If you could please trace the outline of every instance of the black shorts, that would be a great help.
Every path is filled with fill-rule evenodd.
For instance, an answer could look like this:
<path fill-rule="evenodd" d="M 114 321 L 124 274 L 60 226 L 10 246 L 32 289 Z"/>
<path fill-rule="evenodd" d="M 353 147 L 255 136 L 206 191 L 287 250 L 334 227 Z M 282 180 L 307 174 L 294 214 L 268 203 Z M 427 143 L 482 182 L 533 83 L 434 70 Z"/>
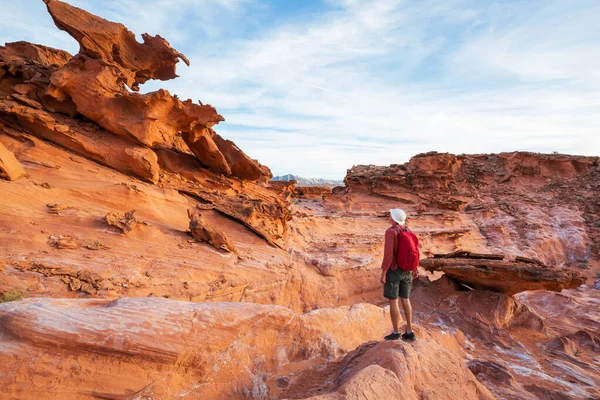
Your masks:
<path fill-rule="evenodd" d="M 386 281 L 384 285 L 384 297 L 391 300 L 399 298 L 409 298 L 412 286 L 412 271 L 406 271 L 399 268 L 395 270 L 387 270 Z"/>

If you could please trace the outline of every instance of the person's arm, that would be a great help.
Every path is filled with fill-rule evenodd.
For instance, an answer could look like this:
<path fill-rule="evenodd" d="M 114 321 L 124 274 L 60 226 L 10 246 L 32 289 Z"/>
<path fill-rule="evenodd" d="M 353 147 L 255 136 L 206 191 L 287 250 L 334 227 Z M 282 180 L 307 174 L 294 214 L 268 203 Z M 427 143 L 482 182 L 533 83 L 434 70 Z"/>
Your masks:
<path fill-rule="evenodd" d="M 387 230 L 385 234 L 384 255 L 381 268 L 382 268 L 382 272 L 380 280 L 382 284 L 385 284 L 387 271 L 391 266 L 393 262 L 394 248 L 394 234 L 393 230 Z"/>

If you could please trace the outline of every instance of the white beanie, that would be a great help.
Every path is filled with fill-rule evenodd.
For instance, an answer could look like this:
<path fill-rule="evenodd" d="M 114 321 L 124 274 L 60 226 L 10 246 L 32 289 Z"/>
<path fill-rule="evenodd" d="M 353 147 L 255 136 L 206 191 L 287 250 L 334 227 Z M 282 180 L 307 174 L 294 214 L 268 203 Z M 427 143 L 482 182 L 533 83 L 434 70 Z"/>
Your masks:
<path fill-rule="evenodd" d="M 406 219 L 406 213 L 401 209 L 390 209 L 390 214 L 393 220 L 398 223 L 400 224 L 404 224 Z"/>

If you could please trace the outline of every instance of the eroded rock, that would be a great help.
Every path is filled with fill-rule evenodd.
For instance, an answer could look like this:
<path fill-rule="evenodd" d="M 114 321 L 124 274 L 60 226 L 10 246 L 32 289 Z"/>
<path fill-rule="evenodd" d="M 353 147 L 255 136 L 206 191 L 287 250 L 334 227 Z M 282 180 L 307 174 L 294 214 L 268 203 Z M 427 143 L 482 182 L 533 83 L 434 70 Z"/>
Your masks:
<path fill-rule="evenodd" d="M 502 259 L 490 259 L 484 255 L 480 257 L 448 257 L 430 258 L 421 260 L 420 265 L 428 271 L 441 271 L 450 277 L 473 288 L 493 290 L 511 295 L 528 290 L 544 290 L 559 291 L 566 289 L 578 287 L 586 281 L 585 277 L 576 271 L 540 265 L 536 263 Z"/>
<path fill-rule="evenodd" d="M 217 230 L 204 218 L 200 212 L 188 210 L 188 215 L 190 219 L 190 223 L 189 228 L 192 235 L 197 241 L 207 242 L 218 250 L 224 250 L 228 252 L 231 252 L 235 250 L 234 246 L 224 233 Z"/>
<path fill-rule="evenodd" d="M 449 399 L 462 398 L 490 400 L 496 398 L 475 377 L 465 364 L 460 356 L 440 343 L 435 334 L 418 328 L 417 333 L 421 339 L 409 344 L 398 341 L 370 342 L 362 344 L 343 358 L 336 368 L 320 379 L 321 385 L 311 385 L 303 380 L 302 374 L 293 382 L 287 390 L 291 398 L 301 398 L 309 400 L 326 400 L 370 398 L 377 399 L 397 398 L 408 399 Z M 452 338 L 448 338 L 446 345 L 451 345 Z"/>
<path fill-rule="evenodd" d="M 25 171 L 21 165 L 12 152 L 7 149 L 1 142 L 0 145 L 0 178 L 3 178 L 12 181 L 16 180 L 25 175 Z"/>
<path fill-rule="evenodd" d="M 168 399 L 184 395 L 205 399 L 246 399 L 245 393 L 260 385 L 267 394 L 269 390 L 266 382 L 276 378 L 281 368 L 292 363 L 306 363 L 313 349 L 321 348 L 329 352 L 323 345 L 344 353 L 361 343 L 379 336 L 379 332 L 373 324 L 383 323 L 387 318 L 379 307 L 364 304 L 349 308 L 320 310 L 309 316 L 295 313 L 285 307 L 247 303 L 198 303 L 143 297 L 113 300 L 29 299 L 16 303 L 0 304 L 0 322 L 6 342 L 19 352 L 7 356 L 0 351 L 0 359 L 7 368 L 5 393 L 14 393 L 12 383 L 17 375 L 29 381 L 31 390 L 47 387 L 50 382 L 60 382 L 61 389 L 75 392 L 82 382 L 91 387 L 109 393 L 122 392 L 134 382 L 141 396 L 151 393 L 153 397 Z M 63 372 L 56 368 L 45 374 L 38 373 L 46 364 L 22 364 L 34 354 L 58 365 L 68 365 L 68 370 L 78 375 L 77 381 L 61 378 Z M 75 290 L 83 290 L 83 281 L 93 285 L 96 277 L 80 273 L 70 283 Z M 340 332 L 326 332 L 331 323 L 340 326 Z M 294 334 L 299 331 L 308 333 L 300 338 Z M 71 355 L 77 356 L 77 363 L 71 364 Z M 18 364 L 23 368 L 10 368 Z"/>
<path fill-rule="evenodd" d="M 110 22 L 57 0 L 47 0 L 48 9 L 58 27 L 73 36 L 81 45 L 80 52 L 50 77 L 51 83 L 46 93 L 60 102 L 71 100 L 77 107 L 77 111 L 111 132 L 136 141 L 150 147 L 162 145 L 168 148 L 176 146 L 176 137 L 180 133 L 191 150 L 205 166 L 217 173 L 232 174 L 241 179 L 267 181 L 271 176 L 269 171 L 246 155 L 232 142 L 223 139 L 212 131 L 212 127 L 223 119 L 212 106 L 192 103 L 191 99 L 183 102 L 163 90 L 142 95 L 130 92 L 122 86 L 123 82 L 137 92 L 139 84 L 151 79 L 169 80 L 176 77 L 175 70 L 179 58 L 190 64 L 183 55 L 170 47 L 169 43 L 159 36 L 142 35 L 144 44 L 137 43 L 134 35 L 121 24 Z"/>
<path fill-rule="evenodd" d="M 134 90 L 149 79 L 171 79 L 176 77 L 175 70 L 179 58 L 187 62 L 183 55 L 170 47 L 168 42 L 159 36 L 142 35 L 143 43 L 138 43 L 133 33 L 120 24 L 110 22 L 57 0 L 47 0 L 47 8 L 57 26 L 71 35 L 80 43 L 80 52 L 72 58 L 67 52 L 22 42 L 12 43 L 0 49 L 0 120 L 16 132 L 31 133 L 114 169 L 153 183 L 162 179 L 161 185 L 190 193 L 214 204 L 219 211 L 239 221 L 274 245 L 283 247 L 282 239 L 287 229 L 289 199 L 278 196 L 262 185 L 272 176 L 268 168 L 251 159 L 232 142 L 221 137 L 211 128 L 223 119 L 212 106 L 180 100 L 164 90 L 144 94 L 132 93 L 126 86 Z M 183 158 L 193 155 L 195 162 L 178 164 L 174 170 L 182 176 L 191 177 L 191 183 L 160 171 L 156 154 L 169 151 Z M 170 162 L 163 162 L 170 173 Z"/>
<path fill-rule="evenodd" d="M 44 139 L 49 140 L 67 149 L 101 163 L 122 172 L 131 174 L 150 182 L 157 183 L 159 174 L 159 168 L 156 155 L 152 150 L 127 141 L 113 135 L 93 125 L 84 125 L 62 115 L 26 106 L 11 100 L 0 101 L 0 117 L 2 113 L 15 116 L 21 125 L 29 132 Z"/>
<path fill-rule="evenodd" d="M 122 216 L 113 212 L 106 214 L 105 219 L 107 224 L 115 227 L 127 235 L 129 233 L 134 229 L 138 222 L 134 217 L 135 209 L 126 213 Z"/>
<path fill-rule="evenodd" d="M 283 240 L 288 228 L 288 222 L 291 218 L 289 198 L 284 194 L 253 182 L 243 181 L 239 179 L 218 174 L 203 168 L 197 159 L 189 155 L 169 150 L 156 151 L 162 168 L 170 173 L 164 173 L 159 185 L 174 189 L 201 199 L 205 203 L 209 203 L 218 211 L 238 221 L 262 237 L 269 243 L 278 247 L 286 247 Z"/>
<path fill-rule="evenodd" d="M 133 81 L 127 83 L 134 89 L 139 83 L 143 83 L 150 79 L 168 80 L 177 77 L 175 71 L 177 62 L 181 59 L 189 66 L 189 61 L 182 54 L 171 48 L 169 43 L 158 35 L 153 37 L 147 34 L 142 35 L 143 43 L 137 42 L 134 34 L 121 24 L 108 21 L 64 2 L 51 0 L 44 0 L 49 12 L 58 28 L 65 31 L 80 43 L 80 54 L 85 54 L 118 66 L 133 73 Z"/>

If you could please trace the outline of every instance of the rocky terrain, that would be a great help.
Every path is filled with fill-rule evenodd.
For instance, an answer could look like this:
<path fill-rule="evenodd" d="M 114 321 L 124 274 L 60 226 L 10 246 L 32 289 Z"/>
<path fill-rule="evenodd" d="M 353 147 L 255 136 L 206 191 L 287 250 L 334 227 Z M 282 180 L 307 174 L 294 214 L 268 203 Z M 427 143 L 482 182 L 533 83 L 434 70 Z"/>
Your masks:
<path fill-rule="evenodd" d="M 78 55 L 26 42 L 7 43 L 0 51 L 0 295 L 0 399 L 320 399 L 600 399 L 600 158 L 526 153 L 483 155 L 420 154 L 404 165 L 352 167 L 341 189 L 299 192 L 293 182 L 271 182 L 271 171 L 214 131 L 223 118 L 212 106 L 180 99 L 164 90 L 139 95 L 138 87 L 150 79 L 174 79 L 177 62 L 188 60 L 160 36 L 142 35 L 142 44 L 123 25 L 113 23 L 57 0 L 44 1 L 56 25 L 80 43 Z M 388 210 L 394 206 L 407 210 L 409 227 L 421 238 L 422 267 L 412 293 L 417 339 L 413 343 L 381 341 L 391 328 L 378 277 Z"/>

